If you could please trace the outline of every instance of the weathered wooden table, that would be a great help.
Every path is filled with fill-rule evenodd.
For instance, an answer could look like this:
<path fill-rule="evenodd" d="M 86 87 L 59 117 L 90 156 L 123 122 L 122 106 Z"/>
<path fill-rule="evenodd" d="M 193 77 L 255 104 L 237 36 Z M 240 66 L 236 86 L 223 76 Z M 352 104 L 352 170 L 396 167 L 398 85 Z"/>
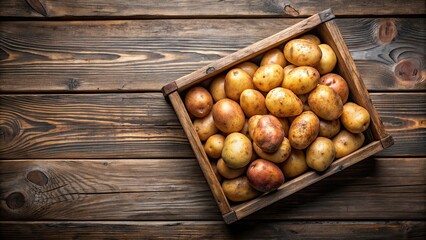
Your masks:
<path fill-rule="evenodd" d="M 128 238 L 193 238 L 216 239 L 240 238 L 327 239 L 383 239 L 426 238 L 426 51 L 425 4 L 424 0 L 356 1 L 351 0 L 331 1 L 200 1 L 94 0 L 90 1 L 0 0 L 0 239 L 24 238 L 28 239 L 95 238 L 117 239 Z M 283 29 L 310 15 L 330 7 L 334 9 L 337 22 L 387 130 L 394 136 L 395 145 L 379 154 L 280 201 L 230 226 L 224 223 L 175 114 L 160 92 L 163 85 L 215 60 Z"/>

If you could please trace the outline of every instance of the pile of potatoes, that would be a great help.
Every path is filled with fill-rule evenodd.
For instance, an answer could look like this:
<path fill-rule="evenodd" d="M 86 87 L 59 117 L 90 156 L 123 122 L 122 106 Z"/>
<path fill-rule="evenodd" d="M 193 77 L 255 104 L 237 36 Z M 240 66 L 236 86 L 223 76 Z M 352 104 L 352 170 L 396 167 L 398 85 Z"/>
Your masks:
<path fill-rule="evenodd" d="M 282 51 L 278 48 L 271 49 L 261 57 L 259 66 L 253 62 L 243 62 L 221 75 L 202 85 L 196 86 L 188 90 L 184 100 L 187 111 L 194 120 L 193 124 L 209 158 L 227 198 L 234 202 L 248 201 L 264 192 L 270 192 L 280 187 L 286 179 L 291 179 L 299 176 L 310 169 L 320 172 L 326 170 L 335 159 L 348 155 L 361 147 L 365 139 L 363 132 L 370 126 L 370 116 L 367 110 L 352 102 L 348 102 L 349 90 L 347 83 L 341 76 L 332 72 L 337 62 L 336 55 L 328 44 L 321 44 L 319 37 L 312 34 L 306 34 L 285 44 Z"/>

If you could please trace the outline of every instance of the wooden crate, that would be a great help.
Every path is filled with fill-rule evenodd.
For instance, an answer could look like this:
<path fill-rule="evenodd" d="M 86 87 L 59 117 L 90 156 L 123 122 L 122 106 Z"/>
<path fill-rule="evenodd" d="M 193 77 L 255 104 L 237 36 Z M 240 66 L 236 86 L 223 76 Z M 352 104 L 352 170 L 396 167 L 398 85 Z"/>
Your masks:
<path fill-rule="evenodd" d="M 232 223 L 262 208 L 271 204 L 350 166 L 392 145 L 393 141 L 392 137 L 386 132 L 378 114 L 372 103 L 367 90 L 357 70 L 353 60 L 336 24 L 333 20 L 335 14 L 329 9 L 312 16 L 284 30 L 229 55 L 172 82 L 166 85 L 162 89 L 164 96 L 168 97 L 180 121 L 192 147 L 201 168 L 226 223 Z M 264 194 L 254 199 L 239 204 L 231 205 L 224 193 L 221 186 L 214 173 L 208 157 L 198 136 L 182 100 L 181 95 L 182 91 L 200 83 L 230 69 L 239 63 L 249 60 L 298 36 L 312 30 L 321 38 L 322 42 L 331 46 L 336 54 L 338 62 L 334 72 L 338 73 L 347 81 L 350 91 L 350 100 L 364 107 L 369 111 L 371 118 L 370 128 L 365 132 L 366 140 L 364 146 L 351 154 L 334 161 L 328 169 L 320 174 L 314 171 L 309 171 L 298 177 L 286 182 L 275 191 Z"/>

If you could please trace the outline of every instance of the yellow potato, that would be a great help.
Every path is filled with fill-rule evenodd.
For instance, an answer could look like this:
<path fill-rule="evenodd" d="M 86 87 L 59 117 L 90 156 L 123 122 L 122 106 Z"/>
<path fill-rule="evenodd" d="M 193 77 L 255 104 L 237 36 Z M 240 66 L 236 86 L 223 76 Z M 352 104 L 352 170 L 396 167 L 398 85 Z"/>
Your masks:
<path fill-rule="evenodd" d="M 210 85 L 209 90 L 213 98 L 214 102 L 216 102 L 220 100 L 221 99 L 226 98 L 225 87 L 225 75 L 220 75 L 213 79 L 213 80 Z"/>
<path fill-rule="evenodd" d="M 319 72 L 322 76 L 323 75 L 332 71 L 334 68 L 337 62 L 337 58 L 336 55 L 333 50 L 329 45 L 325 44 L 322 44 L 318 45 L 321 50 L 322 54 L 322 56 L 320 61 L 315 67 Z"/>
<path fill-rule="evenodd" d="M 233 179 L 245 173 L 246 169 L 246 167 L 245 167 L 238 169 L 233 169 L 228 167 L 222 158 L 220 158 L 217 163 L 217 169 L 220 175 L 227 179 Z"/>
<path fill-rule="evenodd" d="M 336 154 L 335 148 L 333 143 L 330 139 L 322 137 L 318 137 L 306 150 L 306 162 L 309 167 L 315 170 L 320 172 L 326 170 L 330 166 L 334 159 Z"/>
<path fill-rule="evenodd" d="M 242 176 L 237 178 L 229 180 L 224 180 L 222 184 L 222 188 L 224 192 L 224 193 L 229 200 L 236 202 L 241 202 L 249 200 L 254 198 L 261 194 L 262 193 L 256 190 L 250 185 L 248 180 L 246 176 Z"/>
<path fill-rule="evenodd" d="M 285 178 L 293 178 L 298 176 L 302 174 L 308 170 L 308 166 L 305 159 L 305 155 L 303 151 L 298 149 L 293 148 L 289 157 L 281 165 L 281 169 L 284 174 Z"/>
<path fill-rule="evenodd" d="M 286 74 L 282 83 L 282 87 L 292 90 L 296 94 L 305 94 L 311 91 L 317 86 L 320 75 L 318 71 L 315 68 L 307 66 L 303 66 L 295 68 L 287 74 Z"/>
<path fill-rule="evenodd" d="M 241 93 L 240 98 L 240 105 L 246 116 L 249 117 L 256 115 L 264 115 L 268 113 L 265 102 L 265 97 L 259 91 L 252 89 L 246 89 Z"/>
<path fill-rule="evenodd" d="M 295 68 L 298 67 L 292 64 L 291 64 L 286 66 L 283 68 L 284 74 L 284 78 L 285 76 L 286 75 Z"/>
<path fill-rule="evenodd" d="M 303 110 L 303 104 L 301 100 L 290 90 L 282 87 L 278 87 L 273 89 L 267 94 L 266 99 L 266 105 L 270 113 L 277 117 L 285 117 L 296 116 L 300 114 Z"/>
<path fill-rule="evenodd" d="M 211 136 L 217 133 L 218 131 L 217 126 L 216 128 L 213 118 L 212 113 L 211 111 L 208 115 L 203 118 L 196 118 L 193 124 L 196 131 L 201 141 L 205 141 Z"/>
<path fill-rule="evenodd" d="M 329 87 L 325 85 L 319 85 L 308 95 L 308 104 L 311 109 L 317 116 L 326 120 L 333 120 L 337 119 L 341 116 L 343 109 L 343 105 L 341 97 L 334 90 Z"/>
<path fill-rule="evenodd" d="M 330 138 L 334 137 L 340 130 L 340 120 L 338 119 L 333 120 L 329 121 L 328 120 L 320 119 L 320 125 L 319 136 L 323 137 Z"/>
<path fill-rule="evenodd" d="M 250 140 L 243 134 L 239 133 L 230 133 L 225 139 L 223 150 L 221 155 L 227 166 L 234 169 L 242 168 L 246 166 L 250 162 L 252 155 L 252 144 Z"/>
<path fill-rule="evenodd" d="M 212 113 L 215 125 L 221 131 L 225 133 L 229 133 L 236 132 L 240 131 L 243 127 L 245 122 L 245 116 L 243 111 L 238 103 L 232 100 L 226 98 L 218 101 L 213 107 Z"/>
<path fill-rule="evenodd" d="M 340 133 L 335 136 L 332 140 L 334 144 L 336 152 L 336 158 L 340 158 L 344 156 L 348 155 L 353 152 L 360 148 L 363 144 L 365 140 L 365 135 L 364 137 L 363 133 L 359 133 L 355 134 L 345 130 L 342 130 Z"/>
<path fill-rule="evenodd" d="M 297 95 L 298 98 L 302 101 L 303 105 L 303 111 L 311 111 L 311 109 L 310 108 L 307 100 L 308 100 L 309 93 L 305 94 Z"/>
<path fill-rule="evenodd" d="M 239 68 L 243 70 L 248 73 L 252 78 L 254 74 L 258 68 L 258 67 L 255 63 L 249 62 L 244 62 L 242 63 L 241 63 L 235 66 L 235 68 Z"/>
<path fill-rule="evenodd" d="M 251 138 L 249 134 L 249 119 L 246 118 L 245 121 L 244 125 L 240 132 L 241 133 L 243 134 L 251 140 Z"/>
<path fill-rule="evenodd" d="M 281 67 L 285 67 L 286 63 L 286 60 L 282 51 L 277 48 L 274 48 L 265 53 L 263 57 L 262 58 L 260 65 L 261 66 L 272 64 L 277 64 L 281 66 Z"/>
<path fill-rule="evenodd" d="M 260 91 L 267 92 L 274 88 L 275 88 L 281 85 L 283 78 L 283 69 L 280 65 L 276 64 L 268 64 L 270 65 L 265 65 L 258 68 L 255 73 L 253 77 L 253 82 L 256 88 L 260 90 Z"/>
<path fill-rule="evenodd" d="M 360 133 L 364 131 L 369 127 L 370 123 L 370 115 L 368 111 L 364 108 L 352 102 L 347 102 L 343 107 L 343 111 L 341 116 L 340 118 L 343 125 L 347 130 L 353 133 Z"/>
<path fill-rule="evenodd" d="M 301 36 L 298 38 L 308 40 L 316 44 L 317 45 L 321 44 L 321 43 L 320 39 L 316 36 L 312 34 L 306 34 Z"/>
<path fill-rule="evenodd" d="M 321 49 L 318 46 L 318 45 L 308 40 L 302 39 L 294 39 L 288 42 L 287 42 L 284 48 L 284 55 L 287 61 L 297 66 L 315 66 L 320 62 L 322 55 Z"/>
<path fill-rule="evenodd" d="M 284 138 L 280 146 L 276 152 L 272 153 L 268 153 L 263 151 L 260 147 L 255 144 L 257 143 L 253 143 L 253 148 L 258 156 L 261 158 L 268 160 L 275 163 L 281 163 L 285 161 L 289 156 L 291 151 L 291 147 L 290 143 L 288 139 L 284 137 Z"/>
<path fill-rule="evenodd" d="M 255 128 L 256 130 L 257 124 L 259 120 L 262 116 L 263 115 L 255 115 L 251 117 L 250 116 L 248 124 L 248 128 L 250 139 L 253 139 L 254 133 Z"/>
<path fill-rule="evenodd" d="M 310 145 L 314 141 L 318 135 L 319 131 L 319 118 L 311 111 L 307 111 L 302 113 L 294 119 L 290 127 L 289 132 L 289 140 L 292 147 L 296 149 L 304 149 Z"/>
<path fill-rule="evenodd" d="M 284 129 L 284 136 L 287 137 L 288 137 L 288 135 L 290 124 L 287 118 L 278 118 L 281 124 L 283 129 Z"/>
<path fill-rule="evenodd" d="M 220 158 L 224 144 L 225 137 L 223 135 L 219 134 L 214 134 L 208 138 L 204 146 L 205 151 L 208 156 L 215 159 Z"/>
<path fill-rule="evenodd" d="M 227 73 L 225 77 L 225 92 L 227 97 L 235 101 L 239 101 L 241 93 L 246 89 L 252 89 L 254 88 L 253 81 L 249 74 L 241 69 L 237 68 L 234 68 Z"/>
<path fill-rule="evenodd" d="M 198 118 L 201 118 L 207 116 L 211 110 L 213 105 L 213 101 L 212 97 L 208 91 L 205 88 L 197 86 L 190 89 L 185 96 L 185 100 L 184 100 L 186 108 L 187 109 L 189 113 Z"/>

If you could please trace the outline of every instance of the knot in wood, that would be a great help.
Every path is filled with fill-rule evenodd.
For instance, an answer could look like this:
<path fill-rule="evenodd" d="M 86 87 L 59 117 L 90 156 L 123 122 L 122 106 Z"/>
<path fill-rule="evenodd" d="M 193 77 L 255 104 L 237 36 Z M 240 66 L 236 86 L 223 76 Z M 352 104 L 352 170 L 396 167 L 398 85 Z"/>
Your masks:
<path fill-rule="evenodd" d="M 216 69 L 214 67 L 210 67 L 206 70 L 206 74 L 209 74 L 215 71 Z"/>
<path fill-rule="evenodd" d="M 422 80 L 422 73 L 421 64 L 418 60 L 414 59 L 404 59 L 400 61 L 395 65 L 394 72 L 396 76 L 399 80 L 412 82 L 413 84 Z"/>
<path fill-rule="evenodd" d="M 42 172 L 38 170 L 36 170 L 29 172 L 27 175 L 27 179 L 31 182 L 37 185 L 42 186 L 46 185 L 48 182 L 48 177 Z"/>
<path fill-rule="evenodd" d="M 6 198 L 6 202 L 7 206 L 11 209 L 17 209 L 22 207 L 25 203 L 25 198 L 23 194 L 19 192 L 13 192 Z"/>
<path fill-rule="evenodd" d="M 80 82 L 78 80 L 74 79 L 70 79 L 68 82 L 68 88 L 69 90 L 73 90 L 77 89 L 80 85 Z"/>
<path fill-rule="evenodd" d="M 8 146 L 12 146 L 15 138 L 18 136 L 21 130 L 21 126 L 20 122 L 16 119 L 14 119 L 12 114 L 11 118 L 4 119 L 3 123 L 0 126 L 0 145 L 1 145 L 0 149 L 5 147 Z"/>
<path fill-rule="evenodd" d="M 397 33 L 397 27 L 396 27 L 394 19 L 386 19 L 379 22 L 377 29 L 377 38 L 379 42 L 383 44 L 387 44 L 391 42 L 396 37 Z"/>

